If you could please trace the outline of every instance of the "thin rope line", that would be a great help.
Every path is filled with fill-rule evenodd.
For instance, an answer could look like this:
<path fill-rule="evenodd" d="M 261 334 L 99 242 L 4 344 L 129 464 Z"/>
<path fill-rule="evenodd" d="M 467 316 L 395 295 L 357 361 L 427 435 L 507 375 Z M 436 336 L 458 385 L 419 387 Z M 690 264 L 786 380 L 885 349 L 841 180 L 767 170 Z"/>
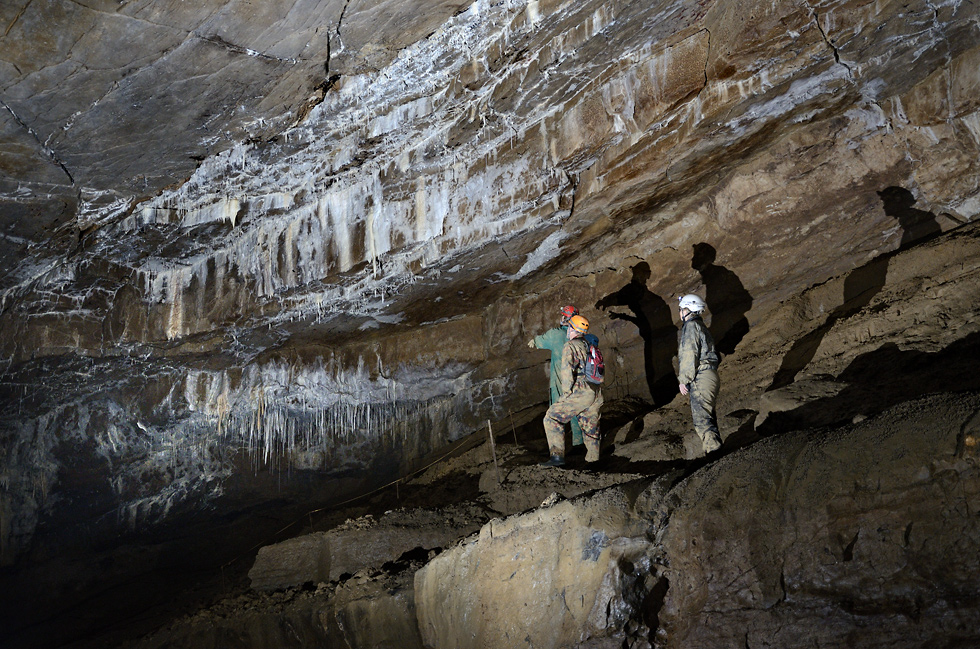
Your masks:
<path fill-rule="evenodd" d="M 338 508 L 366 497 L 374 495 L 425 470 L 446 459 L 466 444 L 461 444 L 460 447 L 451 450 L 428 464 L 371 491 L 331 505 L 309 511 L 295 520 L 266 538 L 273 539 L 286 530 L 294 526 L 302 520 L 305 515 L 312 518 L 312 514 Z M 268 540 L 258 543 L 229 561 L 220 566 L 222 570 L 241 559 L 255 549 L 269 545 Z"/>

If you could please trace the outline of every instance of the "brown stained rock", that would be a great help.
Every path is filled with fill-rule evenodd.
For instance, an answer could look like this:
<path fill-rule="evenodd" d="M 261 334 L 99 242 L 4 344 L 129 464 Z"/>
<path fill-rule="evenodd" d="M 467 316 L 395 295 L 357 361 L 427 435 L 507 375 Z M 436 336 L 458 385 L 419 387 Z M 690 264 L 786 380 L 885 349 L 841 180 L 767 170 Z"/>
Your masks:
<path fill-rule="evenodd" d="M 765 53 L 766 67 L 783 70 L 798 64 L 795 57 L 819 55 L 816 60 L 833 58 L 805 8 L 791 3 L 751 3 L 711 3 L 705 15 L 704 24 L 712 43 L 710 58 L 705 68 L 705 74 L 710 81 L 748 81 L 756 70 L 756 65 L 746 65 L 747 58 Z"/>
<path fill-rule="evenodd" d="M 571 499 L 582 494 L 643 478 L 642 474 L 634 473 L 591 471 L 581 456 L 568 458 L 567 468 L 556 470 L 540 466 L 536 463 L 498 470 L 491 465 L 480 476 L 479 488 L 484 495 L 480 498 L 492 509 L 504 516 L 533 509 L 550 499 L 559 498 Z M 547 458 L 543 457 L 537 458 L 541 461 Z"/>
<path fill-rule="evenodd" d="M 815 431 L 758 443 L 693 475 L 672 492 L 679 504 L 671 510 L 662 538 L 666 579 L 671 583 L 659 615 L 658 647 L 770 645 L 783 647 L 826 646 L 879 647 L 892 646 L 925 647 L 976 634 L 958 621 L 976 615 L 977 588 L 975 576 L 980 568 L 980 525 L 962 509 L 980 490 L 980 473 L 975 459 L 958 458 L 955 453 L 961 427 L 980 407 L 976 397 L 939 396 L 900 406 L 880 417 L 834 431 Z"/>
<path fill-rule="evenodd" d="M 704 453 L 703 444 L 690 423 L 690 414 L 686 401 L 679 398 L 667 406 L 649 413 L 614 432 L 612 436 L 612 442 L 615 446 L 614 455 L 638 461 L 669 462 L 679 460 L 690 460 L 702 457 Z M 731 432 L 723 427 L 723 432 L 726 436 Z"/>
<path fill-rule="evenodd" d="M 968 644 L 976 640 L 976 629 L 961 622 L 976 615 L 980 527 L 967 506 L 980 494 L 980 471 L 974 445 L 980 404 L 977 395 L 939 395 L 901 405 L 877 417 L 832 430 L 815 430 L 764 440 L 689 473 L 679 484 L 672 477 L 650 484 L 637 496 L 625 499 L 622 486 L 566 501 L 552 497 L 532 512 L 491 521 L 477 535 L 446 551 L 416 573 L 415 594 L 420 630 L 426 647 L 569 647 L 622 646 L 691 647 L 772 646 L 929 647 L 953 638 Z"/>
<path fill-rule="evenodd" d="M 343 631 L 348 646 L 352 648 L 377 649 L 422 649 L 423 645 L 418 631 L 414 601 L 414 594 L 409 584 L 408 588 L 399 590 L 388 589 L 352 600 L 337 611 L 337 622 Z"/>
<path fill-rule="evenodd" d="M 640 84 L 630 113 L 626 105 L 615 113 L 624 115 L 626 119 L 633 119 L 641 129 L 646 128 L 698 92 L 705 86 L 705 64 L 710 44 L 710 34 L 705 30 L 701 30 L 643 62 L 637 71 L 637 77 Z"/>
<path fill-rule="evenodd" d="M 950 110 L 953 116 L 965 116 L 976 112 L 980 107 L 980 45 L 959 55 L 952 61 L 948 74 L 950 80 L 951 102 Z"/>
<path fill-rule="evenodd" d="M 418 364 L 440 367 L 450 364 L 476 364 L 486 359 L 485 347 L 491 342 L 484 337 L 484 325 L 481 318 L 470 316 L 430 325 L 431 330 L 436 333 L 436 338 L 451 344 L 435 344 L 427 337 L 419 336 L 417 331 L 405 331 L 392 337 L 385 337 L 376 348 L 380 358 L 385 359 L 385 364 L 393 368 Z M 426 309 L 427 314 L 434 321 L 441 320 L 438 304 Z"/>
<path fill-rule="evenodd" d="M 289 591 L 230 600 L 176 625 L 139 647 L 165 646 L 162 639 L 221 637 L 231 646 L 256 647 L 260 637 L 277 638 L 290 626 L 300 638 L 343 637 L 350 647 L 576 647 L 655 646 L 660 648 L 753 646 L 808 647 L 815 641 L 829 646 L 870 647 L 901 646 L 930 647 L 951 638 L 968 646 L 977 639 L 975 627 L 961 622 L 976 615 L 980 528 L 969 508 L 980 494 L 980 474 L 975 441 L 980 429 L 980 398 L 975 394 L 945 394 L 912 401 L 854 425 L 782 435 L 730 453 L 710 464 L 694 463 L 662 475 L 563 501 L 556 493 L 531 512 L 490 521 L 475 535 L 453 544 L 416 571 L 387 576 L 364 569 L 336 587 L 323 585 L 309 595 Z M 513 471 L 502 489 L 526 492 L 556 474 L 574 482 L 574 471 Z M 356 533 L 384 527 L 365 517 L 334 530 L 358 544 Z M 454 459 L 455 466 L 488 467 L 485 448 Z M 677 415 L 668 411 L 648 424 L 675 428 Z M 636 440 L 622 443 L 636 461 L 645 457 Z M 406 511 L 393 514 L 392 519 L 426 521 L 426 516 Z M 228 641 L 233 629 L 246 629 L 242 640 Z"/>
<path fill-rule="evenodd" d="M 923 198 L 928 206 L 934 206 L 937 213 L 948 212 L 958 219 L 968 218 L 977 212 L 980 201 L 976 188 L 978 180 L 976 169 L 965 165 L 964 156 L 970 157 L 962 148 L 972 129 L 971 124 L 975 119 L 978 106 L 976 90 L 980 81 L 977 71 L 980 58 L 980 48 L 973 48 L 954 58 L 949 65 L 939 69 L 921 83 L 891 102 L 890 117 L 901 126 L 901 132 L 908 140 L 908 146 L 915 156 L 922 156 L 921 161 L 916 163 L 916 176 L 923 189 Z"/>
<path fill-rule="evenodd" d="M 321 534 L 304 536 L 260 548 L 255 563 L 249 572 L 252 588 L 260 590 L 273 590 L 310 583 L 326 582 L 330 580 L 331 559 L 330 546 Z"/>
<path fill-rule="evenodd" d="M 758 416 L 755 421 L 756 428 L 763 426 L 767 418 L 774 413 L 794 410 L 812 401 L 834 397 L 847 388 L 847 384 L 834 381 L 828 377 L 816 377 L 812 378 L 801 378 L 786 387 L 766 392 L 760 397 Z"/>
<path fill-rule="evenodd" d="M 561 647 L 621 633 L 632 611 L 622 598 L 622 582 L 631 583 L 649 562 L 650 543 L 635 537 L 638 530 L 630 523 L 628 501 L 620 490 L 613 488 L 590 497 L 565 501 L 519 516 L 493 520 L 481 529 L 480 534 L 443 553 L 416 573 L 415 590 L 420 632 L 426 647 Z"/>

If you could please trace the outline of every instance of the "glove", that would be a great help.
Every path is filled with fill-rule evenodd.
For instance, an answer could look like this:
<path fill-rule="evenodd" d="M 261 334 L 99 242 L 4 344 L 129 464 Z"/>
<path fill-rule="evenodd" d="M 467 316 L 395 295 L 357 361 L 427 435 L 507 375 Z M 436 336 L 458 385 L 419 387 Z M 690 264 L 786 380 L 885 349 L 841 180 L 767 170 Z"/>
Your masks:
<path fill-rule="evenodd" d="M 533 338 L 529 340 L 527 344 L 528 348 L 533 349 L 537 348 L 534 340 Z"/>

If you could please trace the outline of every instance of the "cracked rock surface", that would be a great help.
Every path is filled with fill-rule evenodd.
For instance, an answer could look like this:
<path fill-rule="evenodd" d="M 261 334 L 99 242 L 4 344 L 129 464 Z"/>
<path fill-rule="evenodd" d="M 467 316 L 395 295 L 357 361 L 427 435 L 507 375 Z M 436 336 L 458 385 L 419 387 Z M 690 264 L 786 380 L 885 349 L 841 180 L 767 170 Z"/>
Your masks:
<path fill-rule="evenodd" d="M 423 545 L 538 505 L 555 492 L 569 498 L 700 460 L 673 373 L 677 296 L 696 291 L 710 304 L 709 325 L 724 354 L 719 414 L 734 447 L 817 426 L 840 427 L 933 394 L 976 390 L 977 216 L 980 211 L 980 21 L 976 2 L 633 0 L 434 0 L 198 0 L 11 0 L 0 5 L 0 566 L 20 642 L 44 626 L 66 642 L 105 627 L 63 615 L 79 606 L 132 620 L 182 589 L 196 590 L 191 606 L 219 595 L 213 569 L 292 535 L 278 533 L 312 510 L 332 512 L 308 531 L 329 533 L 338 505 L 395 484 L 460 451 L 416 487 L 467 500 L 483 494 L 476 514 L 431 535 Z M 527 339 L 556 325 L 556 308 L 571 303 L 584 310 L 606 354 L 604 436 L 636 457 L 620 457 L 612 478 L 583 473 L 540 477 L 516 449 L 474 469 L 450 468 L 490 431 L 522 448 L 535 442 L 547 392 L 547 353 L 527 350 Z M 658 572 L 645 587 L 663 602 L 661 622 L 632 620 L 631 641 L 641 642 L 640 626 L 694 634 L 665 617 L 675 606 Z M 354 519 L 399 508 L 384 497 L 343 513 Z M 926 597 L 915 606 L 894 604 L 898 616 L 956 606 Z M 854 558 L 876 537 L 840 529 Z M 781 610 L 769 576 L 758 600 Z M 811 596 L 816 586 L 786 582 L 781 592 Z M 242 559 L 229 579 L 246 580 Z M 389 600 L 391 614 L 410 605 Z"/>

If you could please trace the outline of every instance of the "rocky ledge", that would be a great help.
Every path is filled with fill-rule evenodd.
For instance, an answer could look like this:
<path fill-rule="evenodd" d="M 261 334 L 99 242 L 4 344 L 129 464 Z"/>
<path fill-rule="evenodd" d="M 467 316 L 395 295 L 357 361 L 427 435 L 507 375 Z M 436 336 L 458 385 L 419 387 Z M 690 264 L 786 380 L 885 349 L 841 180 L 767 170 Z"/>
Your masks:
<path fill-rule="evenodd" d="M 724 447 L 717 457 L 661 463 L 647 442 L 625 442 L 630 425 L 619 432 L 604 469 L 549 470 L 535 465 L 540 456 L 502 440 L 496 465 L 484 446 L 454 461 L 453 470 L 487 478 L 495 486 L 473 501 L 482 505 L 431 524 L 425 510 L 401 510 L 385 515 L 397 523 L 358 518 L 327 532 L 335 548 L 360 548 L 368 537 L 391 540 L 382 552 L 365 552 L 360 566 L 346 562 L 343 575 L 295 559 L 299 547 L 311 556 L 324 551 L 323 532 L 262 549 L 252 571 L 254 590 L 175 622 L 134 645 L 142 649 L 202 646 L 251 648 L 341 646 L 356 648 L 623 647 L 929 647 L 980 642 L 973 618 L 979 613 L 980 525 L 974 506 L 980 493 L 980 393 L 940 394 L 904 403 L 857 423 L 772 436 L 741 448 Z M 543 483 L 555 491 L 543 502 L 517 513 L 488 508 L 494 490 L 505 489 L 518 495 Z M 478 532 L 447 542 L 432 535 L 450 520 L 461 521 L 457 533 L 482 522 Z M 292 566 L 289 577 L 270 590 L 270 568 Z"/>

